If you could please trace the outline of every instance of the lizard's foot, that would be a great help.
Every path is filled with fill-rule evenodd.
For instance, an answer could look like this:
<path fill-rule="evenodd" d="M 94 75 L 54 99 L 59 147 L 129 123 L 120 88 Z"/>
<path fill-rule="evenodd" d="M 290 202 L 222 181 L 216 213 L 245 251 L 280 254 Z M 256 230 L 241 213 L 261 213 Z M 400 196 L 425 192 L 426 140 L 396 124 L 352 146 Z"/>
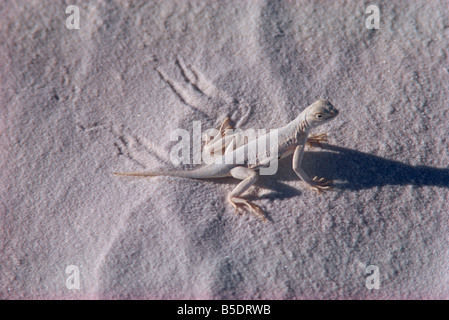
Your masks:
<path fill-rule="evenodd" d="M 311 135 L 309 136 L 307 142 L 306 142 L 309 147 L 317 146 L 321 146 L 321 143 L 326 142 L 328 142 L 326 133 L 320 133 L 322 134 L 317 134 Z"/>
<path fill-rule="evenodd" d="M 226 131 L 229 130 L 233 129 L 233 128 L 230 123 L 231 120 L 227 117 L 226 118 L 220 127 L 219 131 L 222 138 L 224 138 L 226 135 Z M 221 150 L 220 150 L 218 155 L 220 156 L 224 154 L 226 150 L 226 145 L 224 145 Z M 210 155 L 213 156 L 215 155 L 213 148 L 210 152 Z"/>
<path fill-rule="evenodd" d="M 222 140 L 226 135 L 229 131 L 227 130 L 232 130 L 231 121 L 227 116 L 221 125 L 219 129 L 219 135 L 217 135 L 212 139 L 209 135 L 205 133 L 204 136 L 205 143 L 204 146 L 204 151 L 209 153 L 209 155 L 213 157 L 216 156 L 220 156 L 224 154 L 226 150 L 227 145 Z"/>
<path fill-rule="evenodd" d="M 253 203 L 247 200 L 241 198 L 233 197 L 228 199 L 229 201 L 233 206 L 235 210 L 235 214 L 239 214 L 239 207 L 245 207 L 258 216 L 265 222 L 266 218 L 261 208 Z"/>
<path fill-rule="evenodd" d="M 326 191 L 333 190 L 333 189 L 330 185 L 334 183 L 334 181 L 332 180 L 327 180 L 324 178 L 319 178 L 316 176 L 315 176 L 310 184 L 314 191 L 321 195 L 322 191 Z"/>
<path fill-rule="evenodd" d="M 220 127 L 219 131 L 220 131 L 221 136 L 224 137 L 226 134 L 226 130 L 233 129 L 233 128 L 230 123 L 230 120 L 227 116 L 226 118 Z"/>

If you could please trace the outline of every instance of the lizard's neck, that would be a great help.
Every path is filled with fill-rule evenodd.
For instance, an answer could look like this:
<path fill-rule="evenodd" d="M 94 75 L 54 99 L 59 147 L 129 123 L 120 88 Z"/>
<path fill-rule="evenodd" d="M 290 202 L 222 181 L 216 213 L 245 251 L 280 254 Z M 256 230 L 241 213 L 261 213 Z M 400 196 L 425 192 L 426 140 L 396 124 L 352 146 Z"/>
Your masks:
<path fill-rule="evenodd" d="M 306 113 L 304 110 L 303 112 L 299 114 L 299 116 L 288 124 L 283 128 L 286 135 L 290 137 L 299 137 L 304 135 L 308 135 L 310 128 L 311 130 L 310 125 L 306 119 Z"/>
<path fill-rule="evenodd" d="M 280 133 L 279 137 L 280 141 L 280 148 L 279 152 L 282 154 L 283 153 L 290 149 L 290 147 L 297 145 L 299 141 L 303 139 L 307 139 L 310 127 L 309 123 L 306 121 L 305 112 L 302 112 L 297 118 L 282 128 L 280 129 Z"/>

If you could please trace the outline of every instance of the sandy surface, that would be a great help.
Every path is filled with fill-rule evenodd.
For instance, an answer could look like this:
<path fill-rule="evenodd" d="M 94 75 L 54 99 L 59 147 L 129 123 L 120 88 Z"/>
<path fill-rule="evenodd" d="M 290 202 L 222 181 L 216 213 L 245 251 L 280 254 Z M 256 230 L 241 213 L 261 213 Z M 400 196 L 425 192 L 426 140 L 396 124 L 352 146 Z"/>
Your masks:
<path fill-rule="evenodd" d="M 376 1 L 380 9 L 380 30 L 368 30 L 365 26 L 367 1 L 310 2 L 220 1 L 171 1 L 131 2 L 79 1 L 80 30 L 65 28 L 67 2 L 33 1 L 8 2 L 0 6 L 0 229 L 0 299 L 156 298 L 219 299 L 348 299 L 449 298 L 449 167 L 449 13 L 447 1 Z M 191 131 L 193 121 L 201 121 L 203 128 L 217 127 L 227 115 L 241 128 L 277 128 L 293 120 L 302 109 L 319 98 L 328 97 L 340 111 L 339 117 L 322 129 L 329 134 L 329 144 L 306 152 L 303 168 L 310 174 L 336 180 L 335 190 L 319 196 L 305 186 L 291 170 L 291 158 L 285 159 L 275 176 L 263 176 L 246 196 L 264 209 L 270 219 L 266 224 L 251 214 L 236 216 L 225 198 L 237 183 L 234 179 L 203 181 L 163 177 L 144 179 L 115 177 L 111 172 L 173 167 L 169 154 L 176 142 L 170 140 L 170 134 L 179 127 Z M 367 289 L 367 266 L 378 266 L 380 289 Z M 78 274 L 80 282 L 79 289 L 69 286 Z M 66 273 L 67 266 L 73 266 L 80 272 Z"/>

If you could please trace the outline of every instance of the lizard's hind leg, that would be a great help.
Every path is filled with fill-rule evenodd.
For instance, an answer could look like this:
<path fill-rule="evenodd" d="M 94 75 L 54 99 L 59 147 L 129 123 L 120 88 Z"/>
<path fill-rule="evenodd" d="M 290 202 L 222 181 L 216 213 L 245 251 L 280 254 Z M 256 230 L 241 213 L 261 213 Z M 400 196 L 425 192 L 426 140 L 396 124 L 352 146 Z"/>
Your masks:
<path fill-rule="evenodd" d="M 204 152 L 212 156 L 221 156 L 225 154 L 233 151 L 242 145 L 243 145 L 242 140 L 243 140 L 242 136 L 239 132 L 235 133 L 231 132 L 233 128 L 231 124 L 231 120 L 227 117 L 219 128 L 218 132 L 213 139 L 210 139 L 209 135 L 205 134 L 206 142 L 204 146 Z"/>
<path fill-rule="evenodd" d="M 233 178 L 242 180 L 228 196 L 228 201 L 232 204 L 235 209 L 236 214 L 239 206 L 245 207 L 254 213 L 258 216 L 264 221 L 266 220 L 265 216 L 261 208 L 251 202 L 240 197 L 243 193 L 257 181 L 258 177 L 258 172 L 254 170 L 244 167 L 234 167 L 230 172 Z"/>
<path fill-rule="evenodd" d="M 205 148 L 209 148 L 211 153 L 213 151 L 214 145 L 215 144 L 223 138 L 224 138 L 226 134 L 226 130 L 233 129 L 231 125 L 230 124 L 230 120 L 227 116 L 226 118 L 221 125 L 218 131 L 219 132 L 212 140 L 208 134 L 205 134 L 206 139 L 206 143 L 204 147 Z"/>

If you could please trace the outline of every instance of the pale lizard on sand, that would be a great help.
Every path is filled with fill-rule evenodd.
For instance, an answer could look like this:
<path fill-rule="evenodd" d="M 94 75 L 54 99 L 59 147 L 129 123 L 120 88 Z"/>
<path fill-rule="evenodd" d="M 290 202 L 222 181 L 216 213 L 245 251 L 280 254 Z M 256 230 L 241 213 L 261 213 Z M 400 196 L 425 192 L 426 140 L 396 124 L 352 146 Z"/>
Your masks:
<path fill-rule="evenodd" d="M 309 131 L 335 118 L 339 112 L 328 100 L 320 99 L 301 112 L 298 117 L 285 126 L 277 129 L 277 143 L 274 152 L 255 155 L 256 159 L 249 158 L 248 149 L 253 145 L 258 142 L 259 138 L 250 142 L 244 142 L 237 132 L 226 137 L 225 130 L 230 128 L 228 117 L 223 123 L 220 129 L 220 135 L 214 139 L 206 146 L 209 150 L 216 148 L 217 144 L 226 148 L 233 141 L 234 145 L 232 149 L 228 148 L 225 153 L 217 157 L 213 162 L 195 170 L 185 171 L 154 171 L 113 173 L 117 175 L 134 176 L 171 176 L 195 179 L 231 177 L 242 180 L 228 196 L 228 200 L 233 206 L 237 214 L 239 206 L 246 207 L 264 220 L 265 216 L 261 208 L 253 203 L 240 197 L 244 192 L 257 181 L 259 174 L 258 170 L 265 167 L 272 161 L 276 161 L 293 153 L 292 167 L 295 173 L 306 183 L 319 193 L 324 190 L 330 190 L 332 182 L 319 177 L 310 178 L 301 167 L 305 144 L 318 144 L 323 141 L 327 141 L 327 134 L 309 135 Z M 244 163 L 228 163 L 229 152 L 233 153 L 231 159 L 244 159 Z"/>

